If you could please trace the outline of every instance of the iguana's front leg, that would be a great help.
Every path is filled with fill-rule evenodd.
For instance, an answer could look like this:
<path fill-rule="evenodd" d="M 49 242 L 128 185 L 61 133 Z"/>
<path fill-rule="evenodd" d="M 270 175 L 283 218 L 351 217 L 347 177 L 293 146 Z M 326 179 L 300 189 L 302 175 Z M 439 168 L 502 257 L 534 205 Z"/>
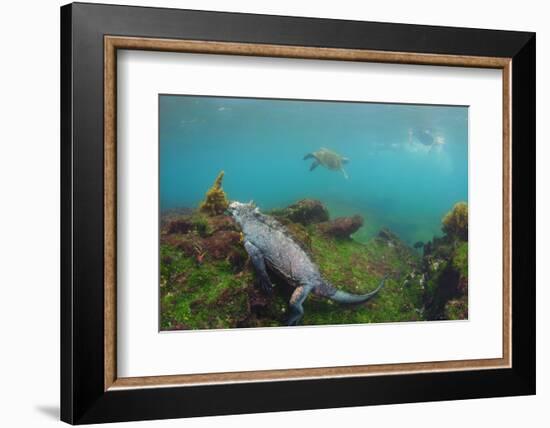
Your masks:
<path fill-rule="evenodd" d="M 244 246 L 248 254 L 256 272 L 258 276 L 259 280 L 259 284 L 262 290 L 267 293 L 271 293 L 273 286 L 267 272 L 263 254 L 261 252 L 258 248 L 249 241 L 245 241 Z"/>

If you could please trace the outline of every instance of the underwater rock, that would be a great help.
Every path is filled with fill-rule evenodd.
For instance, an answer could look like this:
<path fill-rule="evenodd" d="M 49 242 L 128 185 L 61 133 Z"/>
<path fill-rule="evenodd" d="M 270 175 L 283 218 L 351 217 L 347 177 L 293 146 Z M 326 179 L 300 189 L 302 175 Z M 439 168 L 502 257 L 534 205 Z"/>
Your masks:
<path fill-rule="evenodd" d="M 268 327 L 284 325 L 289 317 L 288 302 L 294 289 L 274 272 L 269 272 L 274 285 L 273 293 L 266 295 L 258 287 L 258 279 L 243 245 L 241 230 L 232 217 L 223 214 L 211 215 L 195 210 L 184 215 L 172 216 L 161 224 L 161 324 L 163 330 L 246 327 Z M 328 221 L 328 212 L 322 202 L 311 200 L 301 201 L 291 205 L 293 210 L 284 209 L 292 218 L 304 221 L 309 225 L 272 213 L 294 239 L 313 259 L 321 271 L 332 282 L 351 294 L 371 291 L 384 275 L 390 275 L 379 301 L 370 303 L 367 310 L 362 306 L 343 308 L 312 296 L 306 314 L 310 325 L 347 324 L 423 319 L 424 291 L 415 276 L 406 287 L 402 287 L 404 275 L 412 271 L 420 272 L 419 255 L 389 231 L 381 234 L 389 241 L 377 237 L 363 244 L 348 237 L 364 223 L 361 217 L 346 217 Z M 458 303 L 448 309 L 457 312 Z M 396 238 L 395 245 L 387 245 L 391 240 Z M 328 235 L 320 230 L 326 228 Z M 300 217 L 299 212 L 308 214 Z M 322 219 L 318 224 L 310 225 Z"/>
<path fill-rule="evenodd" d="M 468 292 L 468 243 L 464 242 L 457 246 L 449 245 L 448 239 L 433 239 L 430 253 L 424 256 L 424 273 L 427 278 L 424 299 L 427 319 L 454 319 L 466 319 L 468 314 L 467 300 Z"/>
<path fill-rule="evenodd" d="M 211 217 L 208 220 L 213 234 L 222 230 L 227 230 L 240 232 L 240 228 L 233 218 L 227 215 L 221 215 L 217 216 Z"/>
<path fill-rule="evenodd" d="M 245 250 L 243 246 L 236 247 L 235 245 L 229 252 L 226 259 L 230 264 L 235 272 L 239 272 L 243 270 L 248 260 L 248 255 Z"/>
<path fill-rule="evenodd" d="M 258 316 L 264 316 L 267 311 L 268 306 L 272 300 L 272 296 L 262 292 L 258 287 L 250 287 L 248 290 L 248 304 L 250 308 L 250 312 Z"/>
<path fill-rule="evenodd" d="M 211 224 L 209 217 L 200 213 L 195 213 L 191 218 L 193 225 L 193 229 L 199 236 L 204 237 L 210 236 L 213 232 Z"/>
<path fill-rule="evenodd" d="M 183 217 L 188 217 L 192 214 L 194 210 L 190 208 L 186 207 L 178 207 L 176 208 L 172 208 L 164 210 L 160 213 L 160 223 L 161 229 L 166 229 L 167 225 L 171 222 L 175 220 L 179 219 Z"/>
<path fill-rule="evenodd" d="M 188 215 L 182 215 L 164 219 L 161 223 L 161 234 L 172 235 L 183 235 L 191 233 L 195 233 L 203 237 L 211 235 L 213 231 L 220 229 L 220 227 L 213 227 L 217 225 L 210 221 L 210 217 L 195 211 Z"/>
<path fill-rule="evenodd" d="M 363 217 L 359 215 L 355 215 L 350 217 L 340 217 L 333 220 L 322 223 L 318 225 L 318 229 L 325 235 L 331 237 L 341 239 L 349 239 L 351 234 L 357 231 L 363 224 Z"/>
<path fill-rule="evenodd" d="M 447 236 L 453 239 L 468 240 L 468 205 L 464 202 L 457 202 L 451 211 L 446 214 L 442 220 L 442 230 Z"/>
<path fill-rule="evenodd" d="M 446 319 L 445 312 L 445 306 L 449 301 L 458 297 L 457 287 L 460 279 L 459 274 L 449 264 L 444 262 L 440 269 L 435 271 L 430 268 L 426 273 L 428 275 L 428 279 L 424 297 L 426 312 L 428 319 L 435 320 Z"/>
<path fill-rule="evenodd" d="M 222 188 L 222 182 L 224 174 L 224 171 L 221 171 L 218 175 L 212 187 L 207 191 L 205 199 L 199 206 L 199 211 L 206 214 L 211 216 L 223 214 L 228 206 L 228 201 L 225 193 Z"/>
<path fill-rule="evenodd" d="M 180 250 L 185 254 L 189 256 L 196 256 L 204 253 L 204 250 L 202 248 L 201 243 L 194 239 L 185 237 L 175 242 L 176 243 L 175 247 Z"/>
<path fill-rule="evenodd" d="M 450 320 L 463 320 L 468 318 L 468 307 L 467 296 L 457 299 L 449 300 L 446 304 L 444 310 L 444 315 L 445 319 Z"/>
<path fill-rule="evenodd" d="M 223 230 L 218 232 L 203 240 L 203 247 L 213 259 L 225 259 L 236 246 L 240 245 L 241 237 L 240 232 Z"/>
<path fill-rule="evenodd" d="M 384 242 L 388 244 L 395 244 L 400 242 L 400 240 L 398 236 L 388 228 L 383 228 L 378 232 L 376 240 L 377 239 Z"/>
<path fill-rule="evenodd" d="M 187 256 L 193 258 L 198 264 L 202 264 L 206 258 L 213 260 L 227 260 L 236 272 L 242 270 L 247 260 L 247 255 L 241 240 L 240 228 L 231 217 L 226 215 L 208 216 L 193 211 L 190 215 L 182 216 L 167 221 L 161 231 L 161 243 L 176 248 Z"/>
<path fill-rule="evenodd" d="M 328 210 L 321 201 L 313 199 L 302 199 L 286 208 L 277 210 L 273 210 L 270 214 L 280 218 L 285 218 L 293 222 L 301 224 L 305 226 L 312 224 L 320 223 L 329 220 L 329 214 Z"/>
<path fill-rule="evenodd" d="M 466 319 L 468 315 L 467 297 L 468 293 L 468 207 L 465 202 L 459 202 L 442 218 L 442 231 L 446 234 L 442 237 L 436 237 L 425 245 L 423 264 L 427 280 L 424 297 L 427 319 Z"/>
<path fill-rule="evenodd" d="M 182 217 L 167 221 L 166 229 L 167 233 L 172 234 L 185 234 L 194 229 L 194 225 L 190 217 Z"/>

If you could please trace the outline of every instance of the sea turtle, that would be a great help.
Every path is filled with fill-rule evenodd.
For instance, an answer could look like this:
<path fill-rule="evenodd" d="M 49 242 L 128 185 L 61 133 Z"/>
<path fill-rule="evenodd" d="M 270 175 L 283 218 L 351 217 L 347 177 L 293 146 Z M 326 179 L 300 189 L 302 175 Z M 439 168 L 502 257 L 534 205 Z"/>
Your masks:
<path fill-rule="evenodd" d="M 337 171 L 341 171 L 347 180 L 348 176 L 342 165 L 349 163 L 349 159 L 338 154 L 330 150 L 325 148 L 321 148 L 320 150 L 310 153 L 306 154 L 303 159 L 305 160 L 313 158 L 314 160 L 310 167 L 310 171 L 314 170 L 317 166 L 321 165 L 330 170 Z"/>

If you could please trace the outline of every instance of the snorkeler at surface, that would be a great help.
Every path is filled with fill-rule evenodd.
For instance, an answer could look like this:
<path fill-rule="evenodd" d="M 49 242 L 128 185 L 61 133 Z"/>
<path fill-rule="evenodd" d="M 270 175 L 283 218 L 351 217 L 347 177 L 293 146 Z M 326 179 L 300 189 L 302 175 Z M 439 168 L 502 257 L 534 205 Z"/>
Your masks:
<path fill-rule="evenodd" d="M 442 146 L 445 142 L 444 138 L 440 135 L 435 134 L 432 130 L 428 129 L 415 129 L 409 128 L 408 132 L 409 140 L 409 144 L 412 145 L 416 141 L 424 146 L 428 147 L 428 153 L 435 146 Z"/>

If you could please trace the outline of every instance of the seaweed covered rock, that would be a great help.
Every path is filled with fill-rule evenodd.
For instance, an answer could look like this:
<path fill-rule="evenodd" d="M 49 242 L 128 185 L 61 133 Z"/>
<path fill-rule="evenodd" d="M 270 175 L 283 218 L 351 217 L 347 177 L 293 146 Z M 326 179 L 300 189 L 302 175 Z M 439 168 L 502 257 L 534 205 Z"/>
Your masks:
<path fill-rule="evenodd" d="M 212 187 L 207 191 L 205 199 L 199 206 L 199 211 L 208 215 L 213 216 L 223 214 L 228 207 L 228 201 L 225 193 L 222 188 L 222 182 L 224 174 L 224 171 L 221 171 L 218 175 Z"/>
<path fill-rule="evenodd" d="M 193 214 L 194 210 L 190 208 L 186 207 L 176 207 L 172 208 L 165 210 L 164 209 L 160 218 L 160 224 L 161 228 L 166 228 L 167 225 L 173 221 L 176 220 L 187 217 Z"/>
<path fill-rule="evenodd" d="M 197 209 L 161 217 L 161 275 L 160 280 L 161 326 L 162 330 L 264 327 L 285 325 L 288 318 L 288 302 L 295 289 L 275 272 L 269 272 L 274 288 L 271 294 L 264 294 L 257 285 L 258 278 L 245 250 L 240 228 L 233 218 L 224 214 L 211 215 Z M 362 305 L 343 306 L 313 295 L 306 300 L 306 325 L 351 324 L 370 322 L 409 321 L 423 319 L 423 297 L 421 285 L 415 280 L 404 286 L 402 278 L 408 273 L 419 270 L 419 254 L 395 237 L 395 245 L 388 245 L 388 241 L 377 238 L 363 244 L 348 237 L 362 225 L 362 217 L 345 217 L 328 222 L 328 212 L 322 203 L 299 201 L 286 211 L 289 216 L 276 216 L 296 242 L 304 249 L 319 268 L 324 278 L 343 291 L 359 294 L 372 291 L 384 276 L 388 276 L 384 290 L 377 298 Z M 300 206 L 312 208 L 308 215 L 296 215 Z M 460 303 L 453 303 L 448 311 L 460 311 Z M 321 229 L 328 231 L 328 236 Z"/>
<path fill-rule="evenodd" d="M 247 259 L 247 255 L 243 245 L 240 229 L 231 217 L 223 215 L 215 216 L 208 216 L 195 211 L 192 215 L 185 215 L 165 221 L 161 229 L 161 244 L 165 244 L 177 249 L 202 264 L 206 259 L 213 260 L 227 260 L 236 271 L 242 268 Z"/>
<path fill-rule="evenodd" d="M 453 209 L 446 214 L 442 220 L 442 230 L 450 239 L 468 240 L 468 205 L 464 202 L 459 202 L 454 205 Z"/>
<path fill-rule="evenodd" d="M 168 220 L 166 227 L 168 233 L 173 234 L 186 234 L 194 228 L 194 224 L 189 216 L 182 216 L 169 221 Z"/>
<path fill-rule="evenodd" d="M 468 211 L 466 203 L 458 202 L 450 212 L 445 215 L 442 221 L 442 229 L 445 234 L 443 237 L 435 238 L 424 247 L 424 272 L 426 279 L 426 284 L 424 296 L 426 312 L 428 319 L 467 319 L 468 315 L 468 223 Z"/>
<path fill-rule="evenodd" d="M 460 278 L 459 274 L 448 261 L 442 259 L 431 264 L 428 268 L 427 278 L 424 298 L 427 317 L 432 320 L 442 320 L 449 319 L 446 308 L 447 304 L 452 300 L 460 298 L 462 294 L 459 290 L 458 286 Z"/>
<path fill-rule="evenodd" d="M 203 247 L 213 259 L 226 259 L 232 252 L 232 250 L 242 246 L 241 241 L 241 236 L 239 232 L 227 230 L 222 230 L 203 240 Z"/>
<path fill-rule="evenodd" d="M 412 321 L 423 319 L 422 287 L 417 280 L 404 287 L 403 282 L 405 275 L 420 268 L 418 254 L 404 244 L 396 247 L 391 247 L 376 239 L 363 243 L 350 239 L 331 239 L 314 228 L 311 229 L 313 258 L 318 265 L 323 277 L 337 288 L 352 293 L 359 294 L 372 291 L 383 277 L 387 277 L 384 287 L 377 298 L 357 306 L 338 305 L 326 299 L 310 296 L 306 302 L 307 307 L 303 322 L 311 325 L 334 324 L 348 324 L 369 322 Z"/>
<path fill-rule="evenodd" d="M 169 234 L 167 235 L 176 234 L 187 234 L 192 233 L 197 234 L 203 237 L 208 236 L 212 233 L 212 228 L 210 223 L 208 217 L 200 213 L 196 212 L 190 215 L 182 215 L 161 221 L 161 234 Z"/>
<path fill-rule="evenodd" d="M 223 230 L 228 230 L 233 231 L 240 232 L 240 228 L 231 216 L 225 215 L 220 215 L 212 217 L 208 219 L 210 227 L 213 233 Z"/>
<path fill-rule="evenodd" d="M 278 218 L 287 219 L 295 223 L 299 223 L 305 226 L 312 224 L 320 223 L 329 220 L 329 214 L 328 210 L 321 201 L 313 199 L 303 199 L 283 209 L 273 210 L 270 214 Z"/>
<path fill-rule="evenodd" d="M 351 234 L 355 233 L 363 224 L 363 217 L 359 215 L 355 215 L 350 217 L 340 217 L 330 221 L 324 222 L 318 225 L 318 229 L 326 236 L 333 238 L 342 239 L 349 239 Z"/>
<path fill-rule="evenodd" d="M 447 320 L 463 320 L 468 318 L 468 300 L 466 296 L 459 298 L 450 300 L 446 303 L 444 311 L 446 321 Z"/>

